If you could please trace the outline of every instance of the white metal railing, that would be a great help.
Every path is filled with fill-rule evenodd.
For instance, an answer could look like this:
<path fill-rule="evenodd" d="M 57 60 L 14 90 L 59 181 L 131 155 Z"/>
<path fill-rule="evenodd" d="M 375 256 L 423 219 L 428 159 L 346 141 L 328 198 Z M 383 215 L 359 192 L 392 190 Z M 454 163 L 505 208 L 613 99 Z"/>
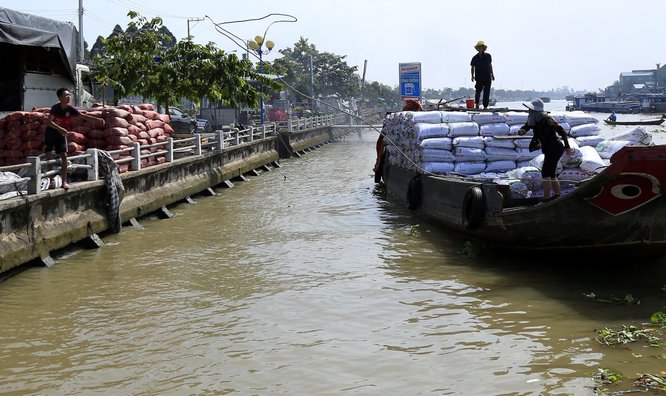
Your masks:
<path fill-rule="evenodd" d="M 294 132 L 325 126 L 330 126 L 344 121 L 348 116 L 341 113 L 337 113 L 335 114 L 329 114 L 305 118 L 290 118 L 285 121 L 275 122 L 279 131 Z"/>
<path fill-rule="evenodd" d="M 206 152 L 220 151 L 226 148 L 263 139 L 277 135 L 278 131 L 286 131 L 291 132 L 338 124 L 345 121 L 349 116 L 339 113 L 297 119 L 291 118 L 286 121 L 274 122 L 258 127 L 251 127 L 244 129 L 238 129 L 233 126 L 207 134 L 195 134 L 190 137 L 178 139 L 169 138 L 165 141 L 147 145 L 141 145 L 137 142 L 127 148 L 118 150 L 108 151 L 117 165 L 128 164 L 128 171 L 135 171 L 140 170 L 144 167 L 142 161 L 157 157 L 163 157 L 165 162 L 171 162 L 176 158 L 182 158 L 190 156 L 199 156 Z M 0 171 L 6 171 L 24 174 L 21 179 L 8 182 L 0 182 L 0 186 L 12 185 L 27 182 L 27 194 L 34 194 L 39 193 L 42 179 L 58 174 L 60 170 L 42 171 L 46 166 L 60 165 L 60 158 L 45 161 L 40 157 L 27 157 L 27 162 L 13 165 L 0 167 Z M 99 167 L 97 153 L 97 149 L 88 149 L 85 153 L 67 158 L 79 168 L 87 169 L 87 181 L 99 180 Z"/>
<path fill-rule="evenodd" d="M 164 162 L 171 162 L 177 157 L 199 156 L 206 152 L 221 151 L 226 148 L 267 138 L 276 135 L 278 130 L 275 122 L 259 127 L 250 127 L 246 129 L 241 129 L 230 127 L 225 130 L 217 130 L 210 134 L 195 134 L 191 137 L 179 139 L 169 138 L 165 141 L 143 146 L 136 142 L 128 148 L 108 151 L 117 165 L 128 164 L 128 171 L 136 171 L 144 168 L 142 160 L 148 160 L 155 157 L 164 157 Z M 4 171 L 24 174 L 20 179 L 7 182 L 0 182 L 0 186 L 13 185 L 27 182 L 27 194 L 35 194 L 39 192 L 42 179 L 58 174 L 60 170 L 43 171 L 46 166 L 60 165 L 60 158 L 45 161 L 39 156 L 26 158 L 27 162 L 0 167 L 0 171 Z M 97 158 L 97 149 L 88 149 L 85 153 L 68 157 L 68 161 L 80 168 L 87 169 L 87 181 L 99 180 L 99 166 Z"/>

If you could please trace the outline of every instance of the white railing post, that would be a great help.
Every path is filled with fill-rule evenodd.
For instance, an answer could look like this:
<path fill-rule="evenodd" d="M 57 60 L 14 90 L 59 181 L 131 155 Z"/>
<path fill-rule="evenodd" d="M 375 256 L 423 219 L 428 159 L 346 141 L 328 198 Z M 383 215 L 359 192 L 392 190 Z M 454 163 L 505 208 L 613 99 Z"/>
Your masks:
<path fill-rule="evenodd" d="M 195 141 L 194 139 L 195 147 L 195 155 L 199 156 L 202 155 L 202 148 L 201 135 L 199 134 L 195 134 Z"/>
<path fill-rule="evenodd" d="M 235 145 L 239 145 L 240 143 L 240 130 L 235 128 L 234 127 L 235 137 Z M 251 131 L 253 127 L 249 127 L 250 132 Z"/>
<path fill-rule="evenodd" d="M 291 118 L 290 117 L 287 121 L 287 132 L 292 132 L 293 130 L 293 119 Z"/>
<path fill-rule="evenodd" d="M 217 138 L 218 140 L 216 148 L 217 150 L 222 151 L 224 148 L 224 134 L 223 130 L 217 130 Z"/>
<path fill-rule="evenodd" d="M 266 127 L 264 126 L 262 133 L 262 139 L 265 139 L 266 137 Z M 270 126 L 274 129 L 277 129 L 277 125 L 278 124 L 274 123 Z"/>
<path fill-rule="evenodd" d="M 174 141 L 172 137 L 169 137 L 167 141 L 166 150 L 167 151 L 166 158 L 166 162 L 173 162 L 174 158 Z"/>
<path fill-rule="evenodd" d="M 30 179 L 28 183 L 28 194 L 37 194 L 41 189 L 41 162 L 40 158 L 35 156 L 33 157 L 27 157 L 28 164 L 30 162 L 30 167 L 28 171 L 28 175 Z"/>
<path fill-rule="evenodd" d="M 137 141 L 133 143 L 132 154 L 132 170 L 133 170 L 137 171 L 141 169 L 141 152 L 140 145 Z"/>
<path fill-rule="evenodd" d="M 252 129 L 250 134 L 249 141 L 249 142 L 253 142 L 254 140 L 255 129 Z M 262 128 L 265 128 L 265 124 L 255 130 L 258 131 Z"/>
<path fill-rule="evenodd" d="M 89 148 L 91 149 L 86 150 L 86 163 L 89 167 L 87 173 L 87 181 L 94 181 L 98 180 L 99 176 L 99 171 L 98 150 L 94 148 Z"/>

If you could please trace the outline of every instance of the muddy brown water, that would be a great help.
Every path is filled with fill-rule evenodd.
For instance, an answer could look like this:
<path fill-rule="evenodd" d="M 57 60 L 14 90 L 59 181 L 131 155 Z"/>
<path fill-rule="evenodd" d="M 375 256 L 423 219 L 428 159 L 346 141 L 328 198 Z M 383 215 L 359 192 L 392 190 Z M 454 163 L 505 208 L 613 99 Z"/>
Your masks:
<path fill-rule="evenodd" d="M 141 228 L 125 227 L 120 234 L 103 236 L 105 246 L 97 250 L 73 249 L 60 253 L 53 268 L 31 268 L 0 284 L 0 393 L 11 395 L 132 394 L 283 394 L 316 395 L 337 394 L 540 395 L 547 394 L 592 395 L 597 368 L 610 368 L 630 378 L 663 370 L 663 349 L 640 342 L 612 349 L 595 342 L 596 329 L 648 322 L 651 313 L 665 310 L 666 262 L 623 262 L 612 265 L 592 259 L 525 257 L 495 254 L 470 257 L 460 253 L 467 241 L 416 217 L 384 197 L 371 178 L 376 131 L 350 135 L 298 159 L 282 160 L 282 168 L 249 179 L 213 197 L 195 197 L 196 203 L 173 206 L 173 219 L 144 218 Z M 630 379 L 610 390 L 632 389 Z M 630 295 L 641 304 L 621 303 Z"/>

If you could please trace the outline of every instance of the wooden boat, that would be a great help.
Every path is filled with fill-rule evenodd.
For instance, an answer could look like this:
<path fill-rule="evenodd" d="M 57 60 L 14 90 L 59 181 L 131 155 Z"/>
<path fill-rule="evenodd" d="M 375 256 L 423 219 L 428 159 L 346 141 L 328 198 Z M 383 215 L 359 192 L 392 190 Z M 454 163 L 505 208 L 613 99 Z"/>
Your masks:
<path fill-rule="evenodd" d="M 642 120 L 628 121 L 611 121 L 607 119 L 603 121 L 609 125 L 659 125 L 663 123 L 665 119 L 661 118 L 663 119 Z"/>
<path fill-rule="evenodd" d="M 611 164 L 595 176 L 580 183 L 570 193 L 546 202 L 533 199 L 511 200 L 507 186 L 460 176 L 421 174 L 391 164 L 385 154 L 382 170 L 382 178 L 388 195 L 406 205 L 418 215 L 469 237 L 480 240 L 492 247 L 527 252 L 588 253 L 597 256 L 660 258 L 666 256 L 666 145 L 624 147 L 611 157 Z"/>

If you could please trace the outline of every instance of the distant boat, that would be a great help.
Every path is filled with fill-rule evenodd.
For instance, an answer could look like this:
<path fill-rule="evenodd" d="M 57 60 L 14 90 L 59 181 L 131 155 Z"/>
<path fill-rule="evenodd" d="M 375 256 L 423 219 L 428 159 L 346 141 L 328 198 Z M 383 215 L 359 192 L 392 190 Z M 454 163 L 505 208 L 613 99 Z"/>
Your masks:
<path fill-rule="evenodd" d="M 589 93 L 582 96 L 575 96 L 573 105 L 568 107 L 571 110 L 579 110 L 593 112 L 601 112 L 632 113 L 641 113 L 641 104 L 637 101 L 626 101 L 606 100 L 609 98 L 602 94 Z"/>
<path fill-rule="evenodd" d="M 662 124 L 665 120 L 663 118 L 661 119 L 646 120 L 626 121 L 616 121 L 604 120 L 605 123 L 609 125 L 658 125 Z"/>
<path fill-rule="evenodd" d="M 551 101 L 550 97 L 549 97 L 543 96 L 545 97 L 540 97 L 541 100 L 545 103 L 549 103 Z"/>
<path fill-rule="evenodd" d="M 497 100 L 493 98 L 490 98 L 489 101 L 489 105 L 491 106 L 495 106 L 497 102 Z"/>

